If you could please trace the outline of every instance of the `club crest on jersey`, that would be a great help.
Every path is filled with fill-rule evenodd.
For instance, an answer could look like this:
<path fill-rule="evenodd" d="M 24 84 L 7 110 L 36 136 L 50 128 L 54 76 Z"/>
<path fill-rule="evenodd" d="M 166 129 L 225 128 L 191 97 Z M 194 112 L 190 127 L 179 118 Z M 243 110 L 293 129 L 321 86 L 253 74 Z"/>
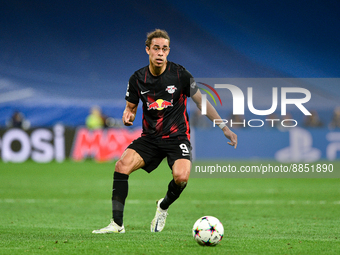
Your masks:
<path fill-rule="evenodd" d="M 177 88 L 176 89 L 175 85 L 169 85 L 169 87 L 168 85 L 166 89 L 165 89 L 169 94 L 173 94 Z"/>
<path fill-rule="evenodd" d="M 151 103 L 147 102 L 147 105 L 148 109 L 146 110 L 162 110 L 166 108 L 174 106 L 173 105 L 173 98 L 170 102 L 162 99 L 159 99 Z"/>

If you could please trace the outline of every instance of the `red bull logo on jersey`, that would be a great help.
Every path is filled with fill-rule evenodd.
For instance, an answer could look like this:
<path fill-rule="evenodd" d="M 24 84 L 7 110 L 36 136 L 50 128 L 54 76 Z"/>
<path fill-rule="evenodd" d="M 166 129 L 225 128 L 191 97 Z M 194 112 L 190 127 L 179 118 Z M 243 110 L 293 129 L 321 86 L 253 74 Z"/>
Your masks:
<path fill-rule="evenodd" d="M 174 106 L 173 105 L 173 99 L 170 101 L 165 100 L 161 99 L 159 99 L 151 103 L 147 102 L 147 108 L 148 106 L 147 110 L 162 110 L 166 108 Z"/>

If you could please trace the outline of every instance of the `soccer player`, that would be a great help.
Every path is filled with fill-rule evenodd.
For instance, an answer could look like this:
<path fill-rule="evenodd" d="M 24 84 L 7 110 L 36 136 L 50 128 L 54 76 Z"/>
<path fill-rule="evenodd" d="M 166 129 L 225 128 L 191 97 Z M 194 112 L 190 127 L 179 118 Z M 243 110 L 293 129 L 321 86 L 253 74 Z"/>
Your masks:
<path fill-rule="evenodd" d="M 139 99 L 143 104 L 143 128 L 142 135 L 130 144 L 115 165 L 112 194 L 112 220 L 108 226 L 98 230 L 95 230 L 91 233 L 125 233 L 123 222 L 123 216 L 125 201 L 128 194 L 128 178 L 131 173 L 141 168 L 149 173 L 156 169 L 165 156 L 174 178 L 170 181 L 165 197 L 157 201 L 157 207 L 155 216 L 151 223 L 151 232 L 160 232 L 164 228 L 169 206 L 178 198 L 186 186 L 189 178 L 191 166 L 191 152 L 189 120 L 186 107 L 187 97 L 191 95 L 198 108 L 201 109 L 201 94 L 196 85 L 191 74 L 183 67 L 167 60 L 170 50 L 170 39 L 166 31 L 157 29 L 147 35 L 146 46 L 146 52 L 149 56 L 149 65 L 138 70 L 131 77 L 127 87 L 126 98 L 126 106 L 122 118 L 124 125 L 131 126 L 135 118 Z M 217 123 L 229 140 L 228 144 L 237 148 L 237 136 L 223 123 Z M 210 120 L 221 119 L 213 106 L 207 101 L 207 116 Z"/>

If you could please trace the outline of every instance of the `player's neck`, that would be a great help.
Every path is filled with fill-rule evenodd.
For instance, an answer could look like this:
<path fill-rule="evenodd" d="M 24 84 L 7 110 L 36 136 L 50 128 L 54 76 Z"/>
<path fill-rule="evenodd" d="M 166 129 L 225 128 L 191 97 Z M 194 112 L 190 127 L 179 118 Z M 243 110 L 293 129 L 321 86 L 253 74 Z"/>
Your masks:
<path fill-rule="evenodd" d="M 157 67 L 153 65 L 150 62 L 149 67 L 149 69 L 150 73 L 154 76 L 158 76 L 162 74 L 166 69 L 167 65 L 167 61 L 163 66 L 159 67 Z"/>

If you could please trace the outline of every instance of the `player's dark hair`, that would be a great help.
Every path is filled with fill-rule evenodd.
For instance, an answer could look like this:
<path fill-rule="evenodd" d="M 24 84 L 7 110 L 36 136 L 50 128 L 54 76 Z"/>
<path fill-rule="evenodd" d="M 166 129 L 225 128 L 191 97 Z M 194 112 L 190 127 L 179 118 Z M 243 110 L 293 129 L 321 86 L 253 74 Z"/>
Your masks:
<path fill-rule="evenodd" d="M 170 44 L 170 38 L 168 34 L 165 30 L 157 29 L 156 29 L 153 31 L 148 33 L 147 36 L 147 40 L 145 41 L 145 45 L 148 47 L 150 47 L 152 39 L 157 38 L 163 38 L 168 40 L 169 42 L 169 46 Z"/>

